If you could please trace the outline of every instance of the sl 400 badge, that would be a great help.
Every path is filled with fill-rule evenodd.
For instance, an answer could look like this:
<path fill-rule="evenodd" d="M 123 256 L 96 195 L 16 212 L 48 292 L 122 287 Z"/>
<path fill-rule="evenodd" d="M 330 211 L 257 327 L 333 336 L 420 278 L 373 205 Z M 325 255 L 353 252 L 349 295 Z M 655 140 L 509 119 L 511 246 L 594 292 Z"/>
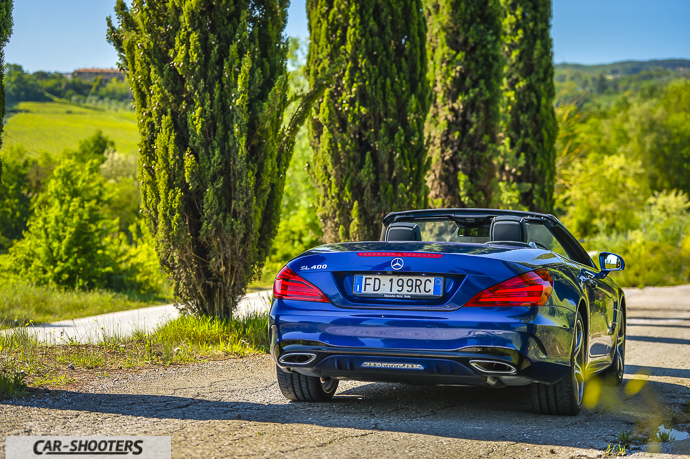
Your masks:
<path fill-rule="evenodd" d="M 300 271 L 309 270 L 314 270 L 325 269 L 327 268 L 327 264 L 316 264 L 318 265 L 306 266 L 302 266 L 300 267 Z"/>

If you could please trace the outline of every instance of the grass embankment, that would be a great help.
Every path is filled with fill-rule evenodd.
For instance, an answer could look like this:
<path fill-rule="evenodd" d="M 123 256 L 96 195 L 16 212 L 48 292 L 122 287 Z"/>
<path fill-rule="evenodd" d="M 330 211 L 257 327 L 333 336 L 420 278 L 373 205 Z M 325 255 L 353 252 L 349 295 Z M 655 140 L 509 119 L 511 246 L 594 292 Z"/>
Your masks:
<path fill-rule="evenodd" d="M 137 153 L 138 133 L 135 113 L 131 111 L 117 111 L 62 102 L 21 102 L 10 110 L 3 134 L 3 150 L 15 144 L 21 144 L 33 154 L 43 151 L 59 156 L 66 149 L 74 149 L 80 141 L 90 136 L 99 129 L 108 137 L 114 141 L 119 152 L 133 155 Z"/>
<path fill-rule="evenodd" d="M 30 322 L 37 323 L 45 323 L 78 318 L 126 310 L 136 309 L 169 302 L 170 298 L 150 297 L 136 297 L 105 291 L 93 291 L 89 292 L 75 291 L 63 291 L 53 287 L 40 287 L 24 281 L 9 281 L 3 278 L 0 284 L 0 329 L 17 325 L 22 326 Z"/>
<path fill-rule="evenodd" d="M 100 343 L 91 345 L 74 344 L 56 345 L 45 345 L 34 339 L 23 327 L 0 337 L 0 398 L 22 395 L 28 387 L 53 389 L 68 386 L 75 383 L 86 374 L 108 377 L 108 371 L 122 371 L 135 370 L 154 365 L 175 365 L 208 360 L 214 360 L 266 352 L 269 344 L 268 329 L 268 315 L 263 313 L 232 320 L 221 320 L 216 318 L 183 316 L 159 327 L 152 333 L 138 332 L 130 337 L 104 337 Z"/>
<path fill-rule="evenodd" d="M 26 280 L 11 274 L 8 265 L 10 261 L 8 255 L 0 255 L 0 330 L 17 326 L 24 326 L 31 322 L 35 324 L 67 320 L 169 303 L 173 301 L 171 291 L 161 291 L 157 295 L 123 294 L 105 290 L 87 291 L 64 290 L 51 286 L 38 286 Z"/>

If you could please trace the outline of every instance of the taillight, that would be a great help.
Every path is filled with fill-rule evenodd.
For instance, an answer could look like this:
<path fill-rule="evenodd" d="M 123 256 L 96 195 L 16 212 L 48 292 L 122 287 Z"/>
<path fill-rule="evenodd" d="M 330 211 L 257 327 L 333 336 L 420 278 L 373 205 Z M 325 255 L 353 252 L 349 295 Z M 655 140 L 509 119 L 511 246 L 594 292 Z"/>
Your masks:
<path fill-rule="evenodd" d="M 470 307 L 521 306 L 541 306 L 545 305 L 553 289 L 553 281 L 547 269 L 538 269 L 517 276 L 487 289 L 474 296 L 465 306 Z"/>
<path fill-rule="evenodd" d="M 315 286 L 298 275 L 286 266 L 276 276 L 273 288 L 273 294 L 274 298 L 280 298 L 294 300 L 320 302 L 330 302 L 330 300 Z"/>

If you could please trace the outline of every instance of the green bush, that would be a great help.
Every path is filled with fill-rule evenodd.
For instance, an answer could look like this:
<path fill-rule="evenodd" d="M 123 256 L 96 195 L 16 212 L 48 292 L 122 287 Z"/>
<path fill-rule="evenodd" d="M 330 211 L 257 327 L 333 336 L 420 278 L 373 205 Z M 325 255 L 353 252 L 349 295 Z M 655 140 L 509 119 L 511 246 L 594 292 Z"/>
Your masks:
<path fill-rule="evenodd" d="M 622 286 L 636 287 L 676 285 L 690 282 L 690 272 L 686 269 L 690 262 L 690 257 L 682 255 L 678 248 L 666 243 L 647 241 L 632 241 L 626 240 L 620 245 L 610 244 L 610 239 L 602 238 L 597 246 L 601 247 L 608 251 L 621 255 L 625 261 L 626 266 L 624 271 L 612 274 L 613 278 Z"/>
<path fill-rule="evenodd" d="M 22 233 L 26 230 L 26 224 L 31 212 L 31 186 L 29 178 L 29 173 L 36 160 L 29 159 L 25 148 L 19 145 L 9 147 L 0 159 L 2 166 L 2 178 L 0 182 L 0 253 L 5 253 L 14 242 L 22 237 Z"/>
<path fill-rule="evenodd" d="M 657 193 L 649 198 L 643 210 L 635 213 L 632 217 L 640 223 L 638 228 L 624 232 L 613 232 L 609 234 L 601 234 L 587 241 L 586 246 L 592 250 L 615 252 L 624 258 L 626 266 L 624 271 L 612 274 L 619 284 L 626 286 L 653 286 L 672 285 L 690 282 L 690 216 L 688 212 L 690 202 L 684 193 L 676 191 Z"/>
<path fill-rule="evenodd" d="M 167 290 L 165 279 L 160 269 L 159 262 L 149 233 L 142 219 L 129 226 L 128 233 L 133 241 L 128 241 L 127 234 L 119 233 L 117 258 L 116 263 L 119 281 L 112 286 L 116 291 L 147 295 L 156 295 Z"/>
<path fill-rule="evenodd" d="M 90 160 L 84 167 L 72 159 L 66 159 L 54 170 L 43 199 L 39 199 L 34 216 L 29 221 L 25 238 L 14 245 L 10 251 L 16 273 L 43 285 L 54 285 L 67 288 L 106 288 L 114 267 L 112 249 L 116 223 L 105 215 L 104 207 L 108 200 L 105 191 L 105 182 L 98 172 L 99 163 Z"/>
<path fill-rule="evenodd" d="M 131 243 L 125 234 L 118 232 L 118 219 L 107 214 L 108 206 L 111 201 L 105 180 L 98 171 L 102 161 L 90 158 L 84 166 L 73 159 L 65 159 L 54 171 L 48 183 L 46 192 L 36 200 L 35 213 L 30 220 L 24 239 L 16 243 L 10 251 L 11 263 L 9 268 L 17 275 L 30 280 L 40 286 L 54 286 L 66 289 L 107 289 L 120 292 L 147 294 L 159 292 L 163 289 L 163 278 L 158 267 L 158 262 L 147 232 L 139 222 L 130 225 Z"/>

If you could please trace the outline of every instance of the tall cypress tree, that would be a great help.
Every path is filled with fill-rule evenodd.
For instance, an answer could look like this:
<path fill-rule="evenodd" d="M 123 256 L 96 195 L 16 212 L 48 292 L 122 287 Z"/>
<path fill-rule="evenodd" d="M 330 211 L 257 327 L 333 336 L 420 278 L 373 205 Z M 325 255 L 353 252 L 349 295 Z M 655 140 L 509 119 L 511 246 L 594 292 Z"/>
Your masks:
<path fill-rule="evenodd" d="M 520 195 L 520 205 L 530 210 L 548 212 L 552 211 L 555 174 L 555 142 L 558 128 L 553 106 L 554 97 L 552 41 L 550 34 L 551 0 L 502 0 L 505 15 L 503 20 L 505 65 L 504 91 L 504 121 L 503 125 L 505 161 L 502 169 L 505 177 L 515 184 Z"/>
<path fill-rule="evenodd" d="M 142 207 L 152 234 L 156 239 L 160 261 L 173 280 L 177 299 L 193 311 L 223 317 L 230 317 L 251 279 L 258 276 L 271 246 L 280 218 L 280 204 L 297 126 L 305 111 L 299 109 L 292 122 L 283 127 L 283 114 L 288 102 L 286 69 L 287 43 L 283 36 L 287 15 L 288 0 L 134 0 L 130 9 L 123 0 L 118 0 L 115 11 L 120 25 L 115 28 L 109 18 L 109 39 L 119 52 L 121 65 L 132 85 L 140 134 L 139 178 L 141 183 Z"/>
<path fill-rule="evenodd" d="M 327 88 L 314 113 L 310 127 L 310 136 L 315 155 L 312 170 L 319 196 L 318 211 L 326 241 L 373 240 L 379 239 L 381 218 L 391 211 L 423 207 L 426 200 L 424 177 L 427 166 L 423 126 L 428 107 L 429 88 L 426 78 L 426 58 L 424 40 L 426 26 L 420 0 L 401 0 L 394 2 L 387 0 L 308 0 L 307 7 L 311 40 L 307 60 L 310 81 L 312 85 L 336 62 L 341 71 L 334 75 L 335 83 Z"/>
<path fill-rule="evenodd" d="M 5 106 L 4 72 L 4 48 L 8 41 L 12 31 L 12 16 L 13 0 L 0 0 L 0 146 L 2 146 L 2 134 L 4 126 Z M 2 162 L 0 159 L 0 181 L 2 178 Z"/>
<path fill-rule="evenodd" d="M 497 135 L 500 123 L 499 114 L 501 96 L 500 83 L 502 68 L 502 51 L 500 11 L 498 0 L 425 0 L 428 24 L 427 47 L 429 55 L 429 75 L 433 90 L 431 108 L 426 123 L 431 161 L 431 169 L 427 179 L 430 190 L 431 205 L 435 207 L 489 207 L 495 200 L 496 181 Z"/>

